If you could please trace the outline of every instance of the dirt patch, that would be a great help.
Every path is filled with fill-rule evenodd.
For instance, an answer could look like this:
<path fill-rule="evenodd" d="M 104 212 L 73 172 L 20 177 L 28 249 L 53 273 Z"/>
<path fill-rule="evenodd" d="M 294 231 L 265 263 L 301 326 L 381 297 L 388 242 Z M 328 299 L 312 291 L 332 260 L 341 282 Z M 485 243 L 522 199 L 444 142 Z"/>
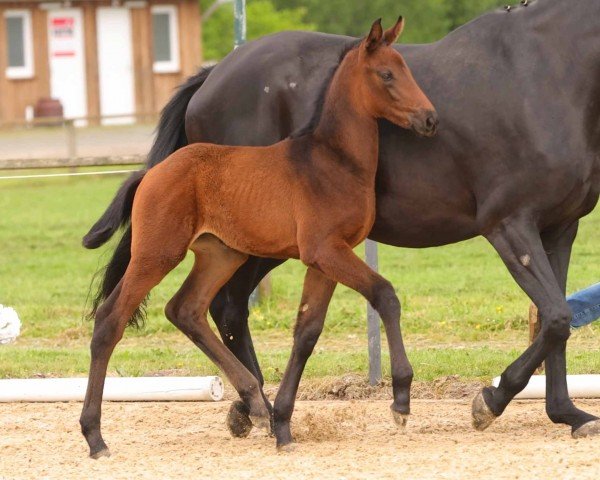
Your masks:
<path fill-rule="evenodd" d="M 473 431 L 470 424 L 470 402 L 463 400 L 417 400 L 413 402 L 413 414 L 404 433 L 398 430 L 390 416 L 389 400 L 298 402 L 293 429 L 299 441 L 298 448 L 290 453 L 277 453 L 273 439 L 263 432 L 254 430 L 247 439 L 231 439 L 223 422 L 230 403 L 105 403 L 103 409 L 104 436 L 112 451 L 112 457 L 95 461 L 88 459 L 86 445 L 79 431 L 78 420 L 81 403 L 45 404 L 0 404 L 0 479 L 129 479 L 133 478 L 164 479 L 265 479 L 315 478 L 322 479 L 435 479 L 506 479 L 569 478 L 597 480 L 600 476 L 598 457 L 600 438 L 572 440 L 568 428 L 553 424 L 546 418 L 543 402 L 515 402 L 485 433 Z M 578 406 L 600 414 L 600 401 L 579 401 Z"/>
<path fill-rule="evenodd" d="M 300 400 L 363 400 L 368 399 L 377 400 L 392 399 L 392 388 L 391 381 L 385 380 L 374 386 L 370 385 L 365 377 L 358 375 L 346 375 L 342 377 L 333 377 L 314 380 L 303 380 L 296 397 Z M 411 389 L 411 399 L 461 399 L 472 398 L 485 384 L 479 381 L 469 382 L 462 381 L 457 374 L 437 379 L 431 382 L 414 382 Z M 265 392 L 269 398 L 274 398 L 277 392 L 277 386 L 269 386 L 265 388 Z M 232 391 L 231 387 L 228 391 Z"/>

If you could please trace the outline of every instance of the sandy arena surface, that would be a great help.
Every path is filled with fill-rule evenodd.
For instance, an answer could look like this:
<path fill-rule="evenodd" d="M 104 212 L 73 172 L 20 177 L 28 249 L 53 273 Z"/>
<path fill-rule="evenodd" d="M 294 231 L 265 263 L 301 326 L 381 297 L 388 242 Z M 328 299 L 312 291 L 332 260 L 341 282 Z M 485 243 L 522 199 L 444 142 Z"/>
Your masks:
<path fill-rule="evenodd" d="M 405 434 L 400 434 L 392 422 L 387 401 L 298 401 L 294 429 L 299 445 L 292 453 L 276 453 L 273 439 L 256 430 L 246 439 L 231 439 L 223 423 L 229 403 L 104 403 L 103 435 L 112 451 L 112 457 L 95 461 L 87 458 L 87 447 L 79 431 L 78 420 L 81 403 L 47 404 L 0 404 L 0 479 L 189 479 L 311 478 L 362 479 L 369 478 L 440 479 L 600 479 L 600 438 L 572 440 L 566 427 L 554 425 L 546 418 L 542 402 L 515 402 L 500 419 L 484 433 L 475 432 L 470 425 L 470 403 L 462 400 L 417 400 L 413 402 L 413 415 Z M 579 401 L 578 405 L 600 414 L 600 401 Z"/>

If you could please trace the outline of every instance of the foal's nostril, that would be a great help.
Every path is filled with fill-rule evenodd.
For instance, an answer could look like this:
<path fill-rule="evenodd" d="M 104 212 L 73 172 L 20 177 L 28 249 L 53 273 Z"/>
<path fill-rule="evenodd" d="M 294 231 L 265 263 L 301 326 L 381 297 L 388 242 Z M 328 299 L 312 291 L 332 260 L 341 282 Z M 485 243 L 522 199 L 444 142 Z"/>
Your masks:
<path fill-rule="evenodd" d="M 434 133 L 435 133 L 436 130 L 439 123 L 438 117 L 436 113 L 432 112 L 428 114 L 425 122 L 426 128 L 429 132 Z"/>
<path fill-rule="evenodd" d="M 432 129 L 436 127 L 438 123 L 437 115 L 436 117 L 435 114 L 429 114 L 426 121 L 426 126 L 430 129 Z"/>

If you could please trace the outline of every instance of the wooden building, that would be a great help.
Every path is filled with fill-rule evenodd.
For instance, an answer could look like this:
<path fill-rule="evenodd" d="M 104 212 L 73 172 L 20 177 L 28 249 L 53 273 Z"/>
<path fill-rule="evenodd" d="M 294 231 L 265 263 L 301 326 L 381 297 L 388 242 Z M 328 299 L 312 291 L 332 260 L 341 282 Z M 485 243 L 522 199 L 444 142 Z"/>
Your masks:
<path fill-rule="evenodd" d="M 41 97 L 51 97 L 61 100 L 66 118 L 74 118 L 154 113 L 159 111 L 169 98 L 174 88 L 188 76 L 196 72 L 201 63 L 201 26 L 198 0 L 86 0 L 78 1 L 26 0 L 16 1 L 0 0 L 0 123 L 8 123 L 24 119 Z"/>

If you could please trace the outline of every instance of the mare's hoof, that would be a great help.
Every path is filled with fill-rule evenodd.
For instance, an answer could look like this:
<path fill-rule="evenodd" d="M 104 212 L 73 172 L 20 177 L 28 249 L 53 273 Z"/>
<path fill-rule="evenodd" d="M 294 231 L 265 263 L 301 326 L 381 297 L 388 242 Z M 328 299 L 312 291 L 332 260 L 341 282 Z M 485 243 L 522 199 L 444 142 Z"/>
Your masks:
<path fill-rule="evenodd" d="M 271 417 L 269 416 L 266 417 L 262 416 L 250 415 L 250 420 L 253 426 L 254 426 L 260 429 L 264 429 L 267 433 L 271 434 L 272 430 L 271 429 Z"/>
<path fill-rule="evenodd" d="M 494 421 L 497 417 L 488 406 L 483 396 L 483 390 L 477 394 L 472 403 L 472 424 L 475 429 L 479 431 L 482 431 L 488 428 Z"/>
<path fill-rule="evenodd" d="M 291 453 L 297 450 L 298 446 L 295 442 L 291 442 L 286 444 L 281 445 L 277 445 L 277 451 L 283 453 Z"/>
<path fill-rule="evenodd" d="M 585 424 L 576 430 L 572 432 L 572 437 L 576 439 L 581 438 L 596 436 L 600 435 L 600 419 L 596 419 L 589 422 Z"/>
<path fill-rule="evenodd" d="M 392 410 L 392 416 L 394 421 L 396 425 L 402 429 L 406 428 L 407 422 L 408 422 L 409 414 L 405 414 Z"/>
<path fill-rule="evenodd" d="M 96 452 L 91 452 L 90 454 L 90 458 L 95 459 L 99 459 L 103 457 L 110 457 L 110 453 L 109 448 L 105 447 Z"/>
<path fill-rule="evenodd" d="M 236 400 L 231 405 L 227 417 L 227 426 L 230 433 L 233 437 L 244 438 L 249 435 L 253 427 L 253 423 L 249 416 L 249 409 L 242 401 Z"/>

